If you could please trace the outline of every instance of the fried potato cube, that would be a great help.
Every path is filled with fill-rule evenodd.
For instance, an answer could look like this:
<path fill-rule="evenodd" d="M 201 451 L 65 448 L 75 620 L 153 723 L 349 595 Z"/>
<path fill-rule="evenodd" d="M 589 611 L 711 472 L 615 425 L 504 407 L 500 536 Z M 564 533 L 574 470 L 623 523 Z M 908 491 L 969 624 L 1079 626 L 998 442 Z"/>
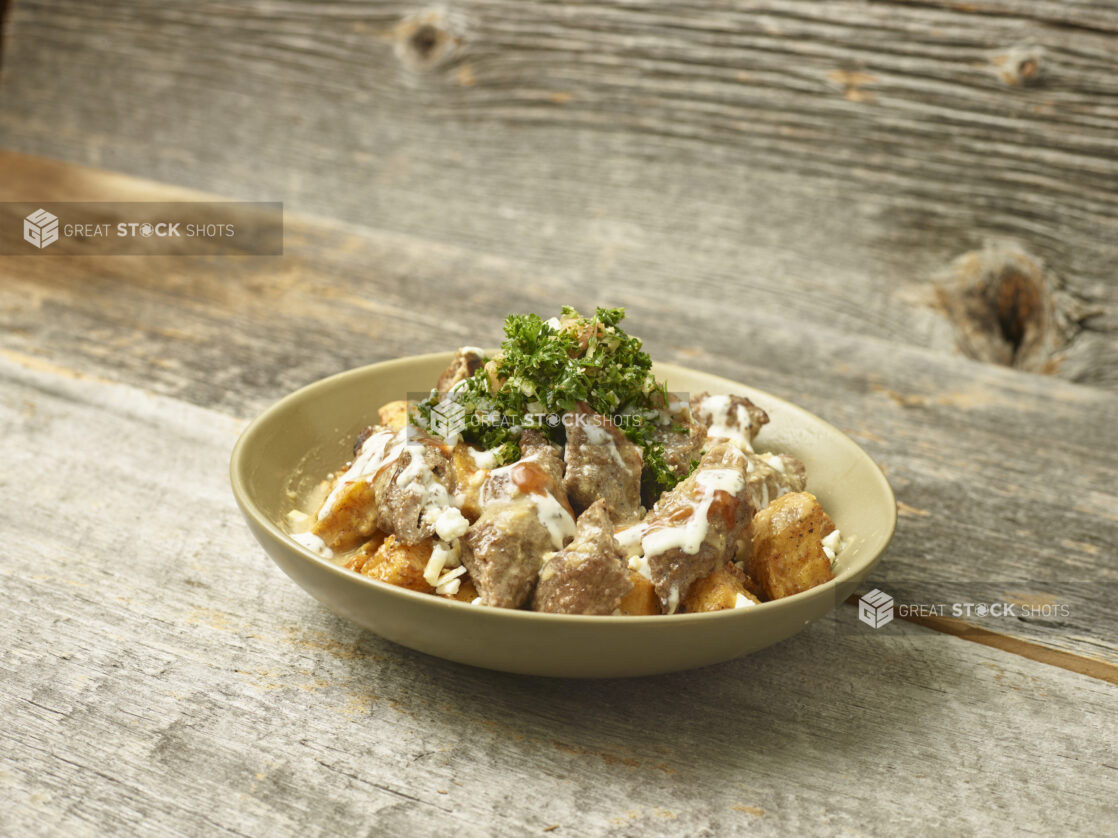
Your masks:
<path fill-rule="evenodd" d="M 681 604 L 681 612 L 711 612 L 736 608 L 739 595 L 756 605 L 761 601 L 751 593 L 746 584 L 746 575 L 731 562 L 727 562 L 706 577 L 698 580 L 692 585 Z"/>
<path fill-rule="evenodd" d="M 741 579 L 747 593 L 759 602 L 763 602 L 767 600 L 766 595 L 759 584 L 745 571 L 742 562 L 734 562 L 735 566 L 741 571 Z"/>
<path fill-rule="evenodd" d="M 633 586 L 632 590 L 622 599 L 618 606 L 618 611 L 624 616 L 636 616 L 659 615 L 661 611 L 659 600 L 651 581 L 639 573 L 631 570 L 629 576 Z"/>
<path fill-rule="evenodd" d="M 380 424 L 393 430 L 397 431 L 403 428 L 407 425 L 409 420 L 408 413 L 408 402 L 404 400 L 398 400 L 385 403 L 378 411 L 378 419 Z"/>
<path fill-rule="evenodd" d="M 377 514 L 372 483 L 365 480 L 359 480 L 345 486 L 340 495 L 333 504 L 328 514 L 314 523 L 310 531 L 320 538 L 333 550 L 343 552 L 353 549 L 374 535 L 377 530 Z"/>
<path fill-rule="evenodd" d="M 481 490 L 488 474 L 486 470 L 480 468 L 471 453 L 471 448 L 466 442 L 459 442 L 452 451 L 451 464 L 454 471 L 456 491 L 461 498 L 460 511 L 471 523 L 477 520 L 481 515 L 480 500 Z"/>
<path fill-rule="evenodd" d="M 812 493 L 802 492 L 782 495 L 753 518 L 753 544 L 747 572 L 759 585 L 768 598 L 777 599 L 807 590 L 833 578 L 829 560 L 822 547 L 822 539 L 836 527 Z"/>
<path fill-rule="evenodd" d="M 364 543 L 360 548 L 344 565 L 345 568 L 360 573 L 366 564 L 374 555 L 384 542 L 386 535 L 378 530 L 374 533 L 373 537 Z"/>
<path fill-rule="evenodd" d="M 426 539 L 414 545 L 405 545 L 398 541 L 394 535 L 389 535 L 364 564 L 360 572 L 368 577 L 423 593 L 431 593 L 435 590 L 424 578 L 424 572 L 431 555 L 434 539 Z"/>

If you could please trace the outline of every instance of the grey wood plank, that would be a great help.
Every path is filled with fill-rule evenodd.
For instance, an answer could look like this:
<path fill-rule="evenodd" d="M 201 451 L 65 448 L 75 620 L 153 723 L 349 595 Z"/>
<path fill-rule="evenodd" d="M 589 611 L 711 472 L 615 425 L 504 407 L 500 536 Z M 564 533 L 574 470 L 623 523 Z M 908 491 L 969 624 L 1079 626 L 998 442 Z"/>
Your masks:
<path fill-rule="evenodd" d="M 677 283 L 877 337 L 953 351 L 959 339 L 928 291 L 957 257 L 993 241 L 1012 241 L 1047 265 L 1063 326 L 1048 367 L 1063 377 L 1114 388 L 1116 378 L 1118 141 L 1118 66 L 1112 3 L 956 3 L 764 2 L 580 4 L 467 0 L 438 13 L 410 3 L 253 3 L 221 8 L 126 2 L 84 4 L 55 0 L 18 0 L 11 11 L 0 95 L 0 145 L 198 187 L 244 200 L 282 199 L 293 209 L 516 258 L 610 286 L 639 281 L 653 293 Z"/>
<path fill-rule="evenodd" d="M 719 667 L 649 680 L 574 682 L 515 677 L 449 664 L 396 647 L 335 618 L 290 584 L 250 539 L 229 496 L 224 467 L 240 422 L 217 412 L 84 376 L 0 361 L 0 496 L 3 653 L 0 657 L 0 828 L 6 834 L 294 835 L 299 834 L 523 835 L 546 831 L 571 835 L 881 834 L 931 829 L 962 835 L 1018 832 L 1088 834 L 1117 817 L 1112 753 L 1118 693 L 1110 684 L 899 622 L 879 631 L 845 631 L 825 621 L 771 650 Z"/>
<path fill-rule="evenodd" d="M 849 333 L 839 322 L 797 321 L 795 313 L 717 294 L 716 284 L 665 284 L 649 295 L 638 277 L 605 288 L 591 279 L 416 238 L 288 217 L 288 254 L 281 259 L 24 258 L 10 261 L 6 281 L 0 285 L 0 348 L 149 389 L 238 416 L 249 416 L 292 389 L 345 368 L 409 354 L 500 342 L 500 323 L 507 311 L 553 312 L 564 301 L 587 309 L 602 303 L 628 305 L 631 331 L 644 337 L 653 356 L 724 374 L 802 404 L 847 431 L 884 466 L 901 502 L 902 521 L 892 549 L 873 580 L 903 601 L 941 605 L 1029 597 L 1069 605 L 1066 618 L 972 619 L 988 629 L 1111 664 L 1118 662 L 1118 619 L 1110 605 L 1118 598 L 1118 502 L 1109 477 L 1118 469 L 1117 399 L 1107 392 Z M 37 162 L 33 167 L 66 188 L 113 190 L 124 198 L 164 194 L 158 184 Z"/>

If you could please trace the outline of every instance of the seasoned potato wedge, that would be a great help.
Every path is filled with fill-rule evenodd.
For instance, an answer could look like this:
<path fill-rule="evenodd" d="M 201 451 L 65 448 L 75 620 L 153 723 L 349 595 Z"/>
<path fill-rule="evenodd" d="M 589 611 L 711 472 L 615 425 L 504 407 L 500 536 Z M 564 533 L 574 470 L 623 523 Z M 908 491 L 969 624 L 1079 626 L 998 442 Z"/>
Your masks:
<path fill-rule="evenodd" d="M 394 535 L 389 535 L 363 565 L 360 572 L 364 575 L 384 582 L 424 593 L 432 593 L 434 589 L 424 578 L 424 572 L 432 551 L 433 539 L 427 539 L 415 545 L 406 545 L 399 542 Z"/>
<path fill-rule="evenodd" d="M 325 542 L 331 549 L 341 552 L 353 549 L 372 536 L 377 530 L 377 512 L 374 500 L 373 486 L 368 481 L 358 480 L 348 485 L 334 503 L 329 513 L 323 518 L 315 522 L 310 531 Z"/>
<path fill-rule="evenodd" d="M 695 582 L 691 587 L 681 604 L 680 610 L 684 612 L 708 612 L 736 608 L 739 594 L 756 605 L 761 601 L 750 592 L 746 584 L 746 575 L 731 562 L 727 562 L 709 575 Z"/>
<path fill-rule="evenodd" d="M 749 575 L 760 585 L 767 598 L 776 599 L 807 590 L 833 578 L 829 561 L 822 547 L 822 539 L 836 528 L 813 494 L 801 492 L 784 495 L 756 514 L 753 520 L 753 544 L 748 566 Z"/>
<path fill-rule="evenodd" d="M 360 573 L 363 569 L 365 565 L 381 546 L 385 540 L 385 535 L 378 530 L 374 534 L 344 565 L 348 569 Z"/>
<path fill-rule="evenodd" d="M 630 580 L 633 584 L 633 588 L 619 603 L 618 609 L 622 615 L 633 616 L 660 615 L 661 611 L 659 601 L 651 581 L 636 571 L 630 571 Z"/>
<path fill-rule="evenodd" d="M 394 430 L 399 430 L 405 427 L 408 422 L 408 402 L 403 400 L 398 400 L 385 403 L 378 411 L 378 419 L 380 424 Z"/>
<path fill-rule="evenodd" d="M 735 562 L 735 566 L 741 571 L 741 579 L 747 593 L 760 602 L 767 601 L 766 595 L 759 584 L 745 571 L 743 563 Z"/>

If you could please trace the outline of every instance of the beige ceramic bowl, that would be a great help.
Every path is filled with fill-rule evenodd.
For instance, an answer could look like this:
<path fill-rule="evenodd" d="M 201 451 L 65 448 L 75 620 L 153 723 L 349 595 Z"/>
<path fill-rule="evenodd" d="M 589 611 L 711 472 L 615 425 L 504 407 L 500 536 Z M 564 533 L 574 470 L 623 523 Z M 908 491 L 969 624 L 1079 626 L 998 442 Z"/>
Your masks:
<path fill-rule="evenodd" d="M 647 617 L 586 617 L 480 607 L 406 590 L 360 576 L 314 554 L 287 537 L 285 520 L 301 495 L 350 458 L 354 434 L 373 421 L 380 404 L 430 389 L 452 354 L 438 353 L 376 364 L 335 375 L 288 395 L 253 421 L 239 439 L 232 454 L 231 477 L 235 497 L 256 539 L 288 576 L 331 610 L 392 641 L 432 655 L 477 666 L 518 673 L 570 677 L 611 677 L 655 674 L 713 664 L 761 649 L 795 634 L 845 600 L 870 571 L 888 545 L 896 523 L 896 502 L 886 479 L 870 457 L 848 437 L 819 418 L 781 399 L 732 381 L 671 365 L 657 365 L 654 372 L 675 392 L 741 393 L 768 411 L 771 421 L 756 438 L 757 450 L 791 453 L 806 463 L 809 486 L 842 531 L 845 542 L 834 581 L 797 595 L 755 607 L 713 613 Z"/>

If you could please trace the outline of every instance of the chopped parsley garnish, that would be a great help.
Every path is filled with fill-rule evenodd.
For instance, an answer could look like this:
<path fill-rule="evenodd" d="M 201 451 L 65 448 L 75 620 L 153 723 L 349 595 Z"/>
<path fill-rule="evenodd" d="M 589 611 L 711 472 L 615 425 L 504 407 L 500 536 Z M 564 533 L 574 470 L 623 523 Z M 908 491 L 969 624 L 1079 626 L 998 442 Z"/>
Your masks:
<path fill-rule="evenodd" d="M 595 412 L 608 417 L 642 450 L 645 479 L 657 492 L 672 487 L 681 479 L 667 464 L 663 445 L 653 437 L 658 427 L 683 432 L 677 424 L 661 425 L 662 410 L 669 404 L 665 386 L 653 378 L 650 356 L 642 350 L 642 340 L 626 333 L 619 325 L 625 314 L 624 308 L 597 308 L 593 317 L 584 317 L 571 307 L 564 307 L 559 320 L 545 321 L 535 314 L 515 314 L 507 316 L 502 350 L 448 396 L 465 409 L 463 439 L 486 449 L 495 450 L 499 464 L 520 459 L 519 436 L 526 427 L 536 427 L 560 445 L 566 441 L 562 416 L 585 405 Z M 428 428 L 439 397 L 434 393 L 418 406 L 419 421 Z"/>

